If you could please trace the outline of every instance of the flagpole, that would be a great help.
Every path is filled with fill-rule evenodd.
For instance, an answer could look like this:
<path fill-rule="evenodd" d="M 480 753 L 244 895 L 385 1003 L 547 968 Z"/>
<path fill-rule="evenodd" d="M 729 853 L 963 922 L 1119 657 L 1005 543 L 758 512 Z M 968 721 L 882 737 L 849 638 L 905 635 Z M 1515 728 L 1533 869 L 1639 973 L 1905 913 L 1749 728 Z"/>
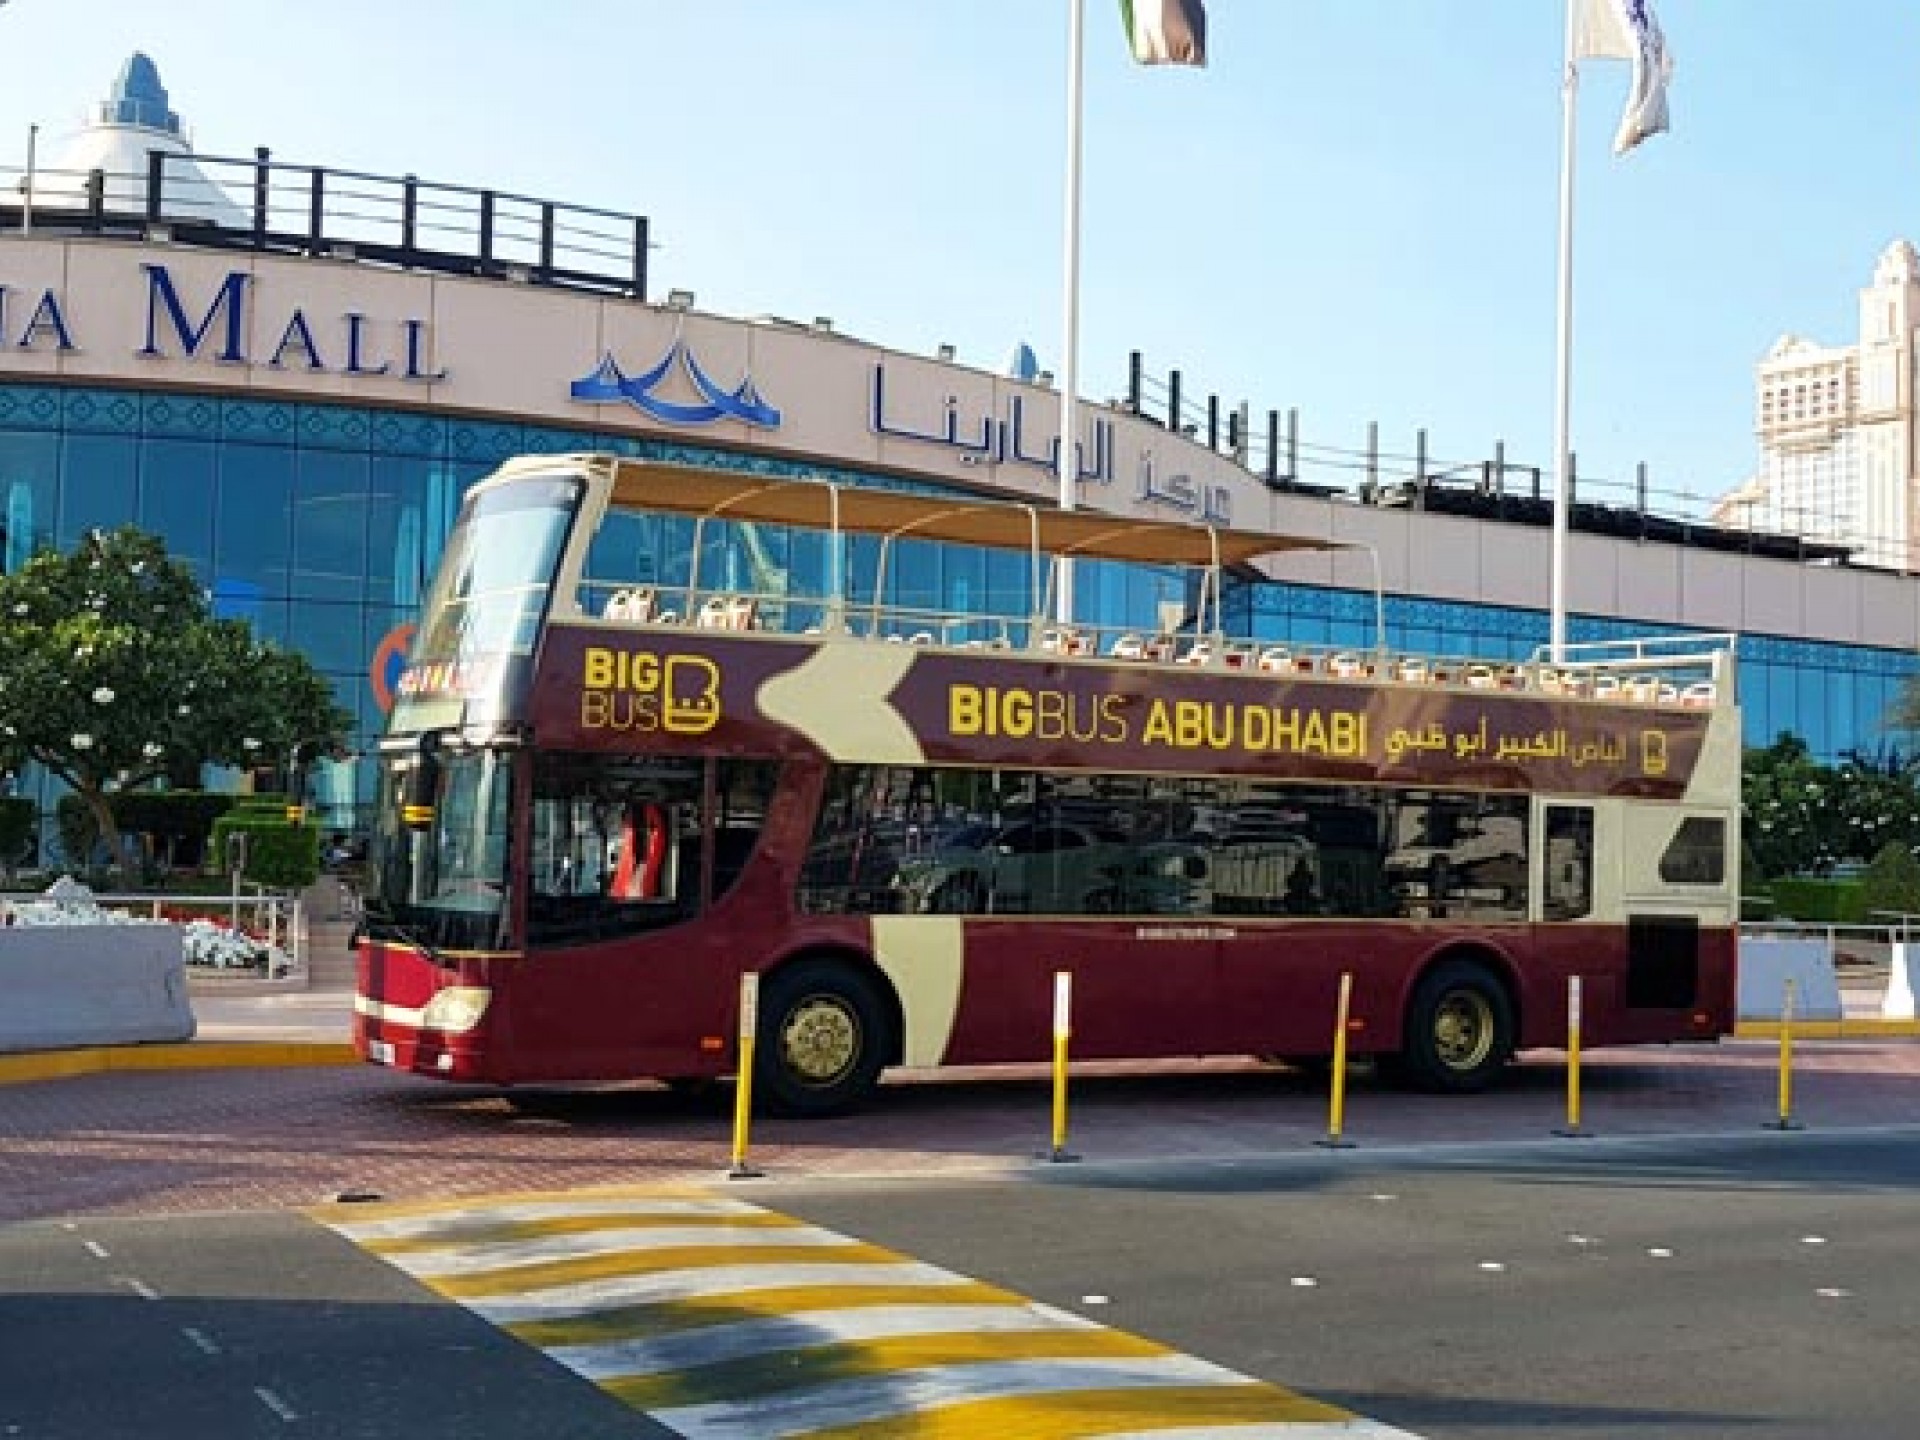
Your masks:
<path fill-rule="evenodd" d="M 1565 0 L 1565 51 L 1562 87 L 1563 105 L 1559 208 L 1559 240 L 1556 320 L 1557 340 L 1554 442 L 1555 477 L 1551 535 L 1549 639 L 1551 660 L 1557 664 L 1564 659 L 1566 640 L 1565 570 L 1571 485 L 1570 462 L 1571 445 L 1570 426 L 1571 395 L 1573 222 L 1577 90 L 1576 9 L 1579 0 Z"/>
<path fill-rule="evenodd" d="M 1067 141 L 1063 273 L 1064 304 L 1059 415 L 1059 439 L 1056 450 L 1059 508 L 1067 512 L 1077 508 L 1077 414 L 1081 181 L 1084 0 L 1068 0 Z M 1070 559 L 1059 562 L 1055 617 L 1064 624 L 1074 619 L 1073 568 Z"/>

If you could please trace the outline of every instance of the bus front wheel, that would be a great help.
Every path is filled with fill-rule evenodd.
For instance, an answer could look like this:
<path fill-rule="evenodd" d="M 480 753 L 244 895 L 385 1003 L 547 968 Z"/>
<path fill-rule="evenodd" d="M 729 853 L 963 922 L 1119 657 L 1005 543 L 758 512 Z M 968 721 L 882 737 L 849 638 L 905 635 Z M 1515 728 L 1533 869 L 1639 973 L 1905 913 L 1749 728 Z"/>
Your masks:
<path fill-rule="evenodd" d="M 1465 961 L 1448 961 L 1428 973 L 1418 984 L 1409 1005 L 1403 1046 L 1395 1067 L 1409 1083 L 1423 1090 L 1454 1093 L 1476 1092 L 1489 1087 L 1513 1051 L 1515 1026 L 1511 1002 L 1503 985 L 1481 965 Z"/>
<path fill-rule="evenodd" d="M 872 981 L 846 965 L 825 961 L 801 961 L 773 974 L 761 992 L 753 1082 L 770 1111 L 787 1116 L 814 1117 L 841 1113 L 862 1102 L 875 1088 L 885 1057 L 886 1011 Z"/>

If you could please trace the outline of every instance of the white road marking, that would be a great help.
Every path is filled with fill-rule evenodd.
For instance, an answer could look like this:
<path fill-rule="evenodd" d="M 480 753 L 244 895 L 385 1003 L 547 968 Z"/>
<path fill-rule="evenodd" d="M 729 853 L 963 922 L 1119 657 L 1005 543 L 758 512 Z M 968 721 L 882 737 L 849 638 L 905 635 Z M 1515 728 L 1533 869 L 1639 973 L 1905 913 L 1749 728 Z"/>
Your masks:
<path fill-rule="evenodd" d="M 263 1405 L 285 1423 L 294 1423 L 300 1419 L 299 1414 L 282 1398 L 273 1391 L 265 1387 L 254 1387 L 253 1392 Z"/>
<path fill-rule="evenodd" d="M 455 1241 L 465 1234 L 490 1232 L 505 1224 L 591 1216 L 650 1217 L 700 1217 L 760 1215 L 765 1212 L 750 1204 L 730 1200 L 609 1197 L 566 1201 L 507 1203 L 465 1212 L 437 1212 L 361 1222 L 331 1223 L 330 1228 L 356 1242 L 433 1237 Z"/>
<path fill-rule="evenodd" d="M 641 1304 L 656 1304 L 715 1294 L 729 1294 L 803 1286 L 822 1287 L 862 1285 L 944 1287 L 970 1283 L 950 1272 L 915 1262 L 901 1263 L 707 1266 L 521 1291 L 509 1298 L 464 1300 L 470 1310 L 499 1326 Z"/>
<path fill-rule="evenodd" d="M 156 1301 L 161 1298 L 158 1292 L 137 1278 L 133 1277 L 123 1277 L 123 1283 L 137 1295 L 144 1299 Z"/>
<path fill-rule="evenodd" d="M 621 1228 L 507 1241 L 481 1242 L 443 1249 L 403 1252 L 390 1257 L 413 1274 L 424 1277 L 451 1276 L 592 1256 L 686 1247 L 709 1247 L 748 1250 L 766 1247 L 848 1247 L 859 1243 L 845 1236 L 807 1226 L 751 1227 L 713 1225 Z"/>
<path fill-rule="evenodd" d="M 1154 1357 L 996 1361 L 931 1367 L 888 1374 L 879 1385 L 872 1376 L 746 1399 L 656 1410 L 652 1417 L 692 1440 L 735 1440 L 748 1433 L 766 1440 L 837 1426 L 850 1426 L 968 1401 L 1080 1390 L 1139 1389 L 1211 1384 L 1248 1385 L 1248 1378 L 1208 1362 L 1174 1354 Z"/>
<path fill-rule="evenodd" d="M 84 1247 L 94 1256 L 101 1259 L 110 1258 L 110 1252 L 103 1244 L 91 1239 L 83 1241 Z"/>
<path fill-rule="evenodd" d="M 959 1332 L 1004 1333 L 1068 1329 L 1085 1331 L 1102 1329 L 1095 1322 L 1049 1308 L 1006 1303 L 981 1305 L 899 1305 L 806 1311 L 709 1327 L 650 1340 L 549 1346 L 547 1353 L 592 1380 L 640 1376 L 818 1346 L 891 1337 Z"/>
<path fill-rule="evenodd" d="M 181 1333 L 203 1353 L 210 1356 L 221 1354 L 221 1347 L 203 1331 L 195 1327 L 181 1327 Z"/>

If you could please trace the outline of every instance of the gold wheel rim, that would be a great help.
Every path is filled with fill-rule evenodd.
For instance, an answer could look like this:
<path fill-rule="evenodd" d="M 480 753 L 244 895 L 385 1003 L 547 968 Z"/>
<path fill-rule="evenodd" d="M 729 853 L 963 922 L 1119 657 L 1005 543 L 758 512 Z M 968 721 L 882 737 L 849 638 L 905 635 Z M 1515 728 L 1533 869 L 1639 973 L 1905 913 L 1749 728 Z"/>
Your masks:
<path fill-rule="evenodd" d="M 1463 1071 L 1475 1069 L 1488 1059 L 1494 1042 L 1494 1023 L 1491 1005 L 1485 996 L 1472 991 L 1457 991 L 1445 996 L 1436 1012 L 1433 1025 L 1434 1050 L 1441 1063 L 1451 1070 Z"/>
<path fill-rule="evenodd" d="M 816 996 L 803 1001 L 789 1013 L 781 1034 L 781 1052 L 788 1069 L 803 1082 L 811 1086 L 829 1085 L 844 1077 L 853 1067 L 859 1055 L 861 1037 L 858 1019 L 842 1001 L 830 996 Z"/>

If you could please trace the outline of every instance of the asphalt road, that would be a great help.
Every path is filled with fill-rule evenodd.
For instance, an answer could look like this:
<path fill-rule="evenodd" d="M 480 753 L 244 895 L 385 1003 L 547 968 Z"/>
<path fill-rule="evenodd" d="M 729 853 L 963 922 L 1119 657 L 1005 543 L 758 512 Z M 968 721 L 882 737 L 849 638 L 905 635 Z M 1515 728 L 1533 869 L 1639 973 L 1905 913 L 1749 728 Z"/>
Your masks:
<path fill-rule="evenodd" d="M 26 1223 L 0 1229 L 0 1436 L 37 1440 L 290 1440 L 414 1440 L 455 1435 L 476 1440 L 609 1440 L 670 1435 L 601 1391 L 294 1212 L 274 1214 Z"/>
<path fill-rule="evenodd" d="M 1688 1440 L 1911 1440 L 1920 1375 L 1920 1131 L 1801 1135 L 1662 1142 L 1575 1141 L 1384 1155 L 1356 1151 L 1259 1163 L 1047 1169 L 1038 1183 L 1014 1188 L 912 1183 L 785 1192 L 774 1200 L 787 1212 L 959 1269 L 1425 1436 L 1453 1439 L 1684 1437 Z"/>
<path fill-rule="evenodd" d="M 1907 1440 L 1920 1376 L 1920 1130 L 1859 1132 L 1305 1153 L 1261 1160 L 1045 1167 L 1023 1179 L 749 1181 L 717 1192 L 983 1280 L 1435 1440 L 1527 1436 Z M 647 1436 L 667 1433 L 579 1378 L 301 1215 L 288 1213 L 140 1219 L 39 1220 L 0 1229 L 0 1437 L 152 1437 Z"/>

